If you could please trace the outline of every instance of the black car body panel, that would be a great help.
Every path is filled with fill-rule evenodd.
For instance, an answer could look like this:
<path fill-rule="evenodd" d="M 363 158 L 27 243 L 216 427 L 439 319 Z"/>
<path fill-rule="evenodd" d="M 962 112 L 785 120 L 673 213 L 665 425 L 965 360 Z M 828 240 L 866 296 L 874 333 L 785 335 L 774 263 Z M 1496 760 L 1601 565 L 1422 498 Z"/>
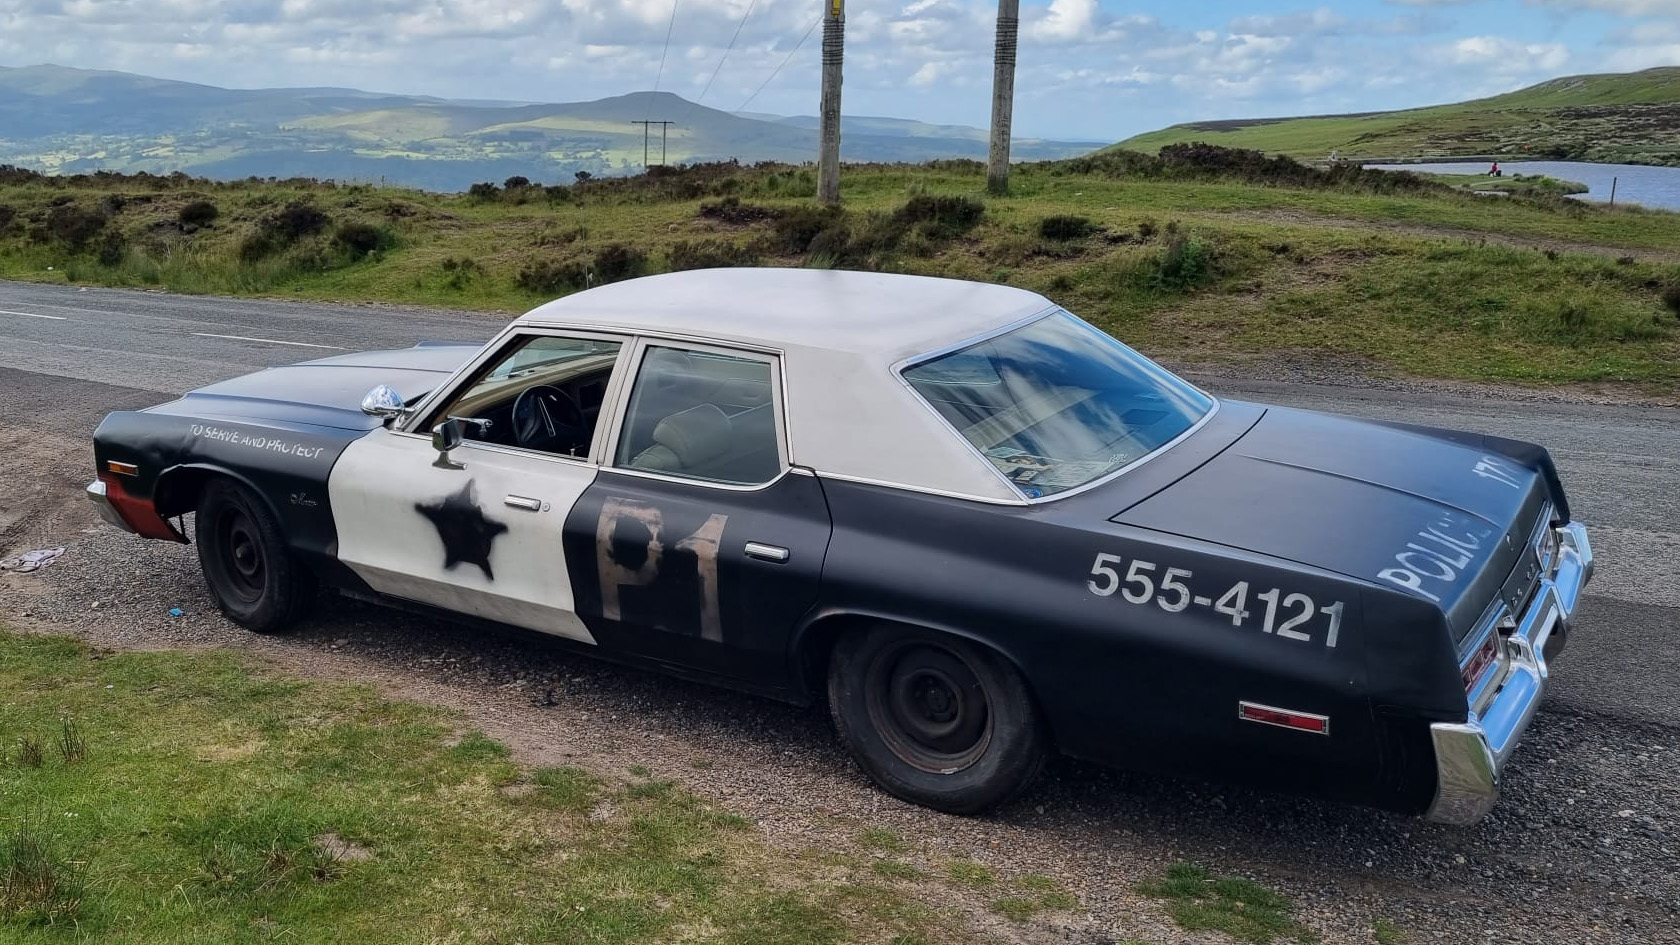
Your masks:
<path fill-rule="evenodd" d="M 1009 505 L 792 468 L 766 487 L 733 491 L 601 468 L 555 530 L 556 581 L 569 581 L 574 610 L 604 656 L 804 703 L 822 700 L 824 652 L 837 633 L 866 621 L 945 631 L 994 649 L 1023 674 L 1062 753 L 1120 767 L 1214 777 L 1414 813 L 1428 809 L 1440 790 L 1430 726 L 1467 721 L 1464 650 L 1486 638 L 1489 608 L 1527 609 L 1538 583 L 1533 536 L 1568 519 L 1568 505 L 1549 454 L 1516 441 L 1225 400 L 1190 433 L 1122 473 L 1054 498 Z M 192 510 L 193 484 L 208 474 L 232 476 L 270 503 L 295 550 L 329 583 L 370 595 L 371 588 L 337 558 L 338 534 L 327 485 L 343 451 L 382 426 L 358 407 L 364 391 L 388 383 L 411 405 L 478 353 L 476 347 L 435 345 L 325 359 L 228 380 L 144 411 L 111 413 L 95 432 L 95 462 L 115 501 L 133 501 L 165 518 Z M 1292 730 L 1239 716 L 1239 706 L 1275 707 L 1324 722 L 1322 731 Z M 768 543 L 781 559 L 755 558 L 741 543 Z"/>
<path fill-rule="evenodd" d="M 103 478 L 132 499 L 146 503 L 165 519 L 192 511 L 197 477 L 207 474 L 226 475 L 252 488 L 287 525 L 292 544 L 313 564 L 352 584 L 354 578 L 333 559 L 336 531 L 327 492 L 328 475 L 344 447 L 380 425 L 358 407 L 370 386 L 391 383 L 409 403 L 427 393 L 476 351 L 477 347 L 423 345 L 414 348 L 357 354 L 273 368 L 195 390 L 174 401 L 141 410 L 110 413 L 93 433 L 95 466 Z M 114 477 L 110 472 L 112 462 L 133 465 L 133 476 Z"/>

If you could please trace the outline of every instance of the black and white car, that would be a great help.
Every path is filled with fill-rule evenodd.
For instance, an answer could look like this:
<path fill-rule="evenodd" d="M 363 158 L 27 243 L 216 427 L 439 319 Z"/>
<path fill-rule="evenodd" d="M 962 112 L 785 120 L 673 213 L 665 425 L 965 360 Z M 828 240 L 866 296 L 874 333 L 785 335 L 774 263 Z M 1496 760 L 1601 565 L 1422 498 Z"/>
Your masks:
<path fill-rule="evenodd" d="M 257 632 L 279 632 L 299 619 L 320 585 L 459 618 L 538 631 L 612 658 L 805 704 L 826 699 L 842 740 L 866 773 L 892 794 L 951 812 L 979 812 L 1019 792 L 1055 752 L 1118 766 L 1238 781 L 1468 824 L 1495 804 L 1500 773 L 1539 704 L 1594 560 L 1545 449 L 1503 439 L 1214 399 L 1036 294 L 1007 287 L 895 275 L 743 269 L 663 275 L 595 288 L 534 309 L 481 348 L 437 344 L 329 358 L 238 377 L 143 411 L 111 413 L 96 431 L 94 497 L 110 521 L 146 537 L 184 541 L 188 512 L 209 588 L 229 618 Z"/>

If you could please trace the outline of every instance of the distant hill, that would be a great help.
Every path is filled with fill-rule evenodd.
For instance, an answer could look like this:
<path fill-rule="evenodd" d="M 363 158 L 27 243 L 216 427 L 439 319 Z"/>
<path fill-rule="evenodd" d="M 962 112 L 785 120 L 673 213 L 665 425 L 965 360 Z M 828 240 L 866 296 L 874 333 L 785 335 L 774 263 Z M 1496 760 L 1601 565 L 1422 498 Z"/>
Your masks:
<path fill-rule="evenodd" d="M 725 160 L 802 162 L 815 159 L 815 119 L 736 115 L 702 106 L 670 93 L 636 93 L 588 102 L 552 104 L 485 103 L 331 88 L 235 90 L 128 74 L 44 66 L 0 69 L 0 162 L 66 175 L 101 170 L 189 173 L 218 178 L 302 176 L 375 181 L 440 190 L 464 190 L 473 182 L 522 175 L 534 180 L 569 182 L 578 170 L 597 175 L 640 172 L 643 162 L 643 130 L 630 122 L 646 117 L 671 121 L 664 142 L 667 163 Z M 842 156 L 852 162 L 917 162 L 940 158 L 985 158 L 986 134 L 983 130 L 886 118 L 844 118 Z M 1012 154 L 1019 160 L 1056 159 L 1095 151 L 1099 143 L 1017 139 Z M 661 140 L 655 127 L 649 155 L 652 164 L 660 161 Z"/>
<path fill-rule="evenodd" d="M 1396 159 L 1477 156 L 1537 157 L 1608 162 L 1680 165 L 1680 67 L 1665 67 L 1627 74 L 1590 75 L 1559 78 L 1504 95 L 1461 103 L 1393 112 L 1188 123 L 1131 138 L 1113 147 L 1151 152 L 1167 145 L 1194 141 L 1280 153 L 1304 159 L 1324 159 L 1334 152 L 1351 159 Z"/>

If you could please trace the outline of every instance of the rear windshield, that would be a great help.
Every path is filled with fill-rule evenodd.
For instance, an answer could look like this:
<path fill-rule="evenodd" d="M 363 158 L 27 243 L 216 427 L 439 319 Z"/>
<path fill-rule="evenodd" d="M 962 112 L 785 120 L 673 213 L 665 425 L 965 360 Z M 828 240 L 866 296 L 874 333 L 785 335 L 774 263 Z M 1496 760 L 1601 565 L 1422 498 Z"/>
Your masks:
<path fill-rule="evenodd" d="M 1029 498 L 1044 497 L 1080 487 L 1127 466 L 1180 436 L 1213 409 L 1213 400 L 1118 341 L 1063 311 L 999 336 L 909 367 L 902 372 L 914 390 Z"/>

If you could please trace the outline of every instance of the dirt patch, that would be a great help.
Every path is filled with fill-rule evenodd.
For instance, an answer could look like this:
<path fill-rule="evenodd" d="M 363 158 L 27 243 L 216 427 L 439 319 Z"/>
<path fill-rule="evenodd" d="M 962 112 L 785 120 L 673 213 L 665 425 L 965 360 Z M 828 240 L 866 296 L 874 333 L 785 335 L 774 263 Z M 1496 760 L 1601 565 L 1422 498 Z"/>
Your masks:
<path fill-rule="evenodd" d="M 315 845 L 324 854 L 335 861 L 346 862 L 357 862 L 372 859 L 375 854 L 369 848 L 345 839 L 336 833 L 328 832 L 314 838 Z"/>

